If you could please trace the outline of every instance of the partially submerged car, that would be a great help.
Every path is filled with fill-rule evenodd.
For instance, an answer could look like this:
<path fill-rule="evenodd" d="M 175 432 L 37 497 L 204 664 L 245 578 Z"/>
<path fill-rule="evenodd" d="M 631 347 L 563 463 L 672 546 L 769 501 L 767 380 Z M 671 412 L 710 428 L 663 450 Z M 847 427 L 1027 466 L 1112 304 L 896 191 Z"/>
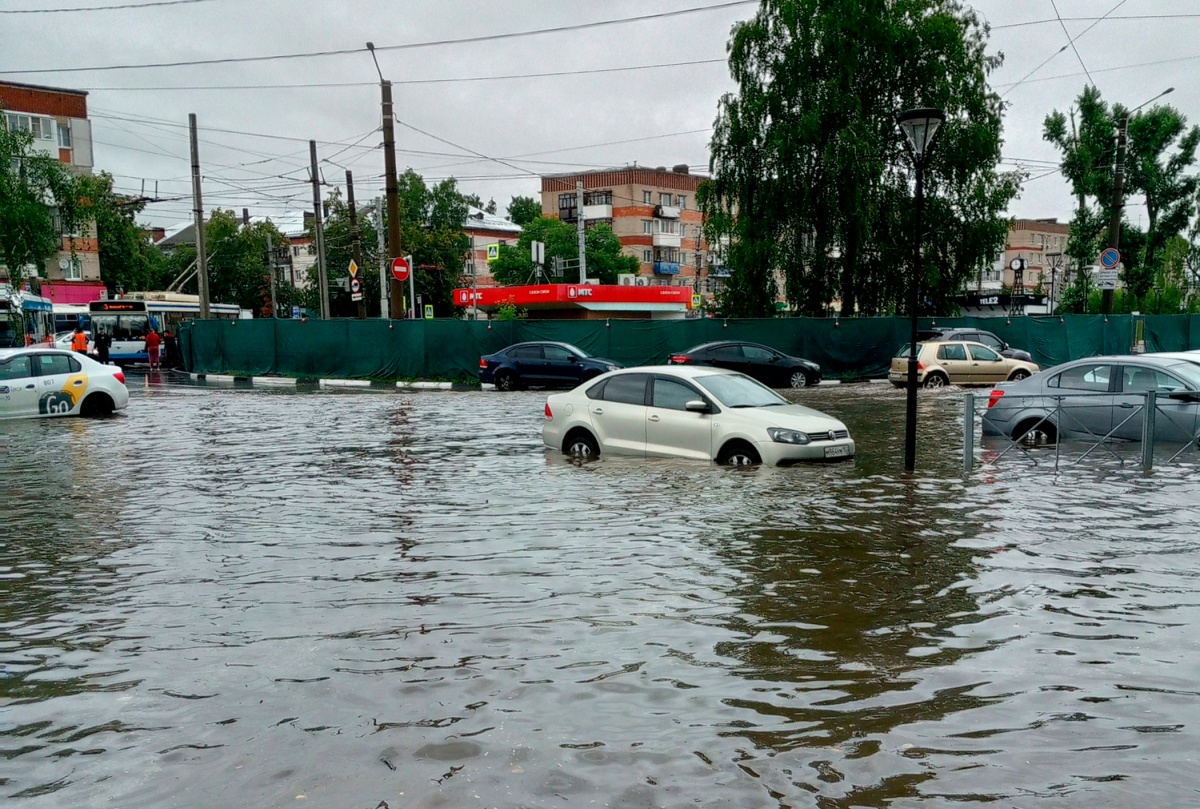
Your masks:
<path fill-rule="evenodd" d="M 543 442 L 549 448 L 582 458 L 600 454 L 690 458 L 738 466 L 765 464 L 778 466 L 806 460 L 846 460 L 855 455 L 855 444 L 844 422 L 811 408 L 791 403 L 760 383 L 740 373 L 703 366 L 650 366 L 610 372 L 569 392 L 549 396 L 544 411 Z"/>

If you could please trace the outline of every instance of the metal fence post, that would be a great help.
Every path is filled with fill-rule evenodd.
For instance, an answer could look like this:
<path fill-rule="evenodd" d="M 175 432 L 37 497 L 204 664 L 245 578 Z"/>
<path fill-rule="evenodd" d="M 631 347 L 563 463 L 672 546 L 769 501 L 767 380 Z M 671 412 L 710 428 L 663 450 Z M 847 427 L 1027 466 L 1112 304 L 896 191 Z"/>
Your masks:
<path fill-rule="evenodd" d="M 968 474 L 972 471 L 974 450 L 974 422 L 975 408 L 974 404 L 975 398 L 973 394 L 968 393 L 963 396 L 963 473 Z"/>
<path fill-rule="evenodd" d="M 1156 391 L 1146 391 L 1146 402 L 1144 408 L 1144 414 L 1142 436 L 1142 464 L 1145 472 L 1153 469 L 1155 427 L 1157 403 L 1156 402 L 1157 396 Z"/>

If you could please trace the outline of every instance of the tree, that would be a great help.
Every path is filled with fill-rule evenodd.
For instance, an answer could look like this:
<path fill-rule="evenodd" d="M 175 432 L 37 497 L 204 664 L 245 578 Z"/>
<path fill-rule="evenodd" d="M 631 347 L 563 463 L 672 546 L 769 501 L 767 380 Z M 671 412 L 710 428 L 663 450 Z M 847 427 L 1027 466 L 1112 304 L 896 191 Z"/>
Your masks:
<path fill-rule="evenodd" d="M 214 210 L 205 225 L 205 234 L 210 296 L 213 302 L 233 303 L 262 315 L 268 314 L 270 301 L 268 268 L 267 239 L 269 234 L 274 245 L 286 245 L 286 239 L 271 222 L 259 222 L 244 227 L 232 210 Z"/>
<path fill-rule="evenodd" d="M 97 175 L 81 176 L 76 179 L 76 191 L 82 215 L 94 222 L 98 244 L 101 278 L 110 292 L 164 289 L 173 278 L 172 265 L 160 250 L 153 246 L 142 227 L 136 223 L 136 217 L 145 207 L 144 200 L 115 193 L 112 175 L 103 172 Z"/>
<path fill-rule="evenodd" d="M 484 204 L 481 198 L 476 194 L 463 195 L 464 202 L 469 205 L 478 209 L 484 209 Z"/>
<path fill-rule="evenodd" d="M 45 260 L 61 249 L 61 234 L 75 231 L 81 223 L 74 178 L 69 169 L 57 160 L 56 156 L 33 149 L 33 137 L 31 132 L 0 126 L 0 260 L 9 270 L 10 276 L 15 282 L 22 269 L 31 265 L 41 272 Z"/>
<path fill-rule="evenodd" d="M 493 215 L 497 213 L 498 208 L 494 198 L 490 198 L 487 204 L 484 209 L 486 213 Z"/>
<path fill-rule="evenodd" d="M 727 259 L 732 272 L 722 306 L 731 316 L 773 315 L 778 271 L 787 301 L 802 314 L 825 314 L 832 299 L 840 297 L 842 312 L 872 314 L 904 308 L 915 229 L 910 183 L 914 169 L 894 115 L 909 107 L 936 106 L 948 117 L 926 176 L 923 288 L 929 309 L 942 313 L 952 308 L 951 299 L 1001 248 L 1008 226 L 1001 214 L 1018 190 L 1018 176 L 999 173 L 1002 103 L 986 80 L 1002 58 L 986 55 L 986 25 L 958 0 L 774 0 L 763 3 L 753 19 L 735 26 L 729 45 L 729 67 L 739 89 L 721 98 L 711 149 L 712 180 L 701 195 L 709 244 L 728 242 Z"/>
<path fill-rule="evenodd" d="M 507 208 L 509 220 L 519 226 L 523 226 L 542 215 L 541 204 L 531 196 L 513 196 Z"/>
<path fill-rule="evenodd" d="M 328 211 L 324 224 L 327 275 L 330 281 L 331 311 L 336 315 L 357 315 L 357 303 L 350 300 L 350 292 L 343 292 L 336 281 L 348 277 L 350 261 L 353 257 L 353 243 L 349 207 L 338 188 L 334 188 L 326 198 L 324 208 Z M 367 313 L 378 313 L 380 298 L 378 234 L 373 207 L 359 205 L 358 214 L 360 256 L 358 276 L 363 286 L 363 302 Z M 319 310 L 320 303 L 317 297 L 318 284 L 315 267 L 310 270 L 310 281 L 306 290 L 311 290 L 309 308 Z"/>

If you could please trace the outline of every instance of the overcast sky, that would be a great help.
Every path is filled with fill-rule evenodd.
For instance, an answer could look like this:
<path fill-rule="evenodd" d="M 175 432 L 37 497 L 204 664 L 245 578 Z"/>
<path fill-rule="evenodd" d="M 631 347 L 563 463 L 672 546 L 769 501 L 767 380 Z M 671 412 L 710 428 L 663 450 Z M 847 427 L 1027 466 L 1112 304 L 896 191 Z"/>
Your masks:
<path fill-rule="evenodd" d="M 378 76 L 367 51 L 317 58 L 133 70 L 35 71 L 337 50 L 478 37 L 718 5 L 729 0 L 519 0 L 174 0 L 176 4 L 138 9 L 59 13 L 0 13 L 0 79 L 88 90 L 97 169 L 110 171 L 123 191 L 141 192 L 176 199 L 147 207 L 146 220 L 165 225 L 191 217 L 187 113 L 199 115 L 206 207 L 249 207 L 256 216 L 311 207 L 307 139 L 317 139 L 325 182 L 344 186 L 344 166 L 353 170 L 358 200 L 383 193 Z M 709 134 L 720 95 L 734 88 L 723 60 L 732 23 L 751 16 L 757 6 L 745 3 L 702 12 L 574 31 L 378 52 L 382 73 L 394 83 L 397 116 L 415 129 L 397 126 L 398 163 L 430 179 L 457 176 L 464 191 L 505 205 L 513 194 L 538 194 L 537 174 L 632 163 L 707 168 Z M 993 26 L 989 47 L 1006 58 L 991 80 L 1006 102 L 1004 157 L 1032 174 L 1010 212 L 1014 216 L 1070 218 L 1072 202 L 1052 148 L 1041 140 L 1041 121 L 1053 108 L 1067 109 L 1091 76 L 1106 99 L 1134 107 L 1172 85 L 1177 89 L 1165 100 L 1200 122 L 1200 82 L 1187 80 L 1200 68 L 1200 2 L 1193 0 L 979 0 L 972 4 Z M 704 61 L 708 63 L 581 75 L 446 82 L 440 80 Z M 148 0 L 0 0 L 0 10 L 138 4 Z M 332 87 L 252 87 L 252 85 L 339 84 Z M 1083 33 L 1097 18 L 1116 7 L 1110 17 Z M 215 86 L 239 89 L 179 89 Z"/>

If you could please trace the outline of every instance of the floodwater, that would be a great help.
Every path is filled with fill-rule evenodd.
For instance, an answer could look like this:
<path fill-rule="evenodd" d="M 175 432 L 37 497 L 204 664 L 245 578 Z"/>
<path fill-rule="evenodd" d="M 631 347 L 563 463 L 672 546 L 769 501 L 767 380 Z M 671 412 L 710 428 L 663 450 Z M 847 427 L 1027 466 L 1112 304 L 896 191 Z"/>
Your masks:
<path fill-rule="evenodd" d="M 945 806 L 971 800 L 1009 807 L 1200 806 L 1200 538 L 1200 478 L 1187 462 L 1145 473 L 1100 457 L 1055 471 L 1008 455 L 963 477 L 959 453 L 959 391 L 922 392 L 919 475 L 900 475 L 904 394 L 881 384 L 803 390 L 793 396 L 846 420 L 859 444 L 853 463 L 742 471 L 685 462 L 608 458 L 578 465 L 540 447 L 543 394 L 289 392 L 158 384 L 131 375 L 132 405 L 112 420 L 2 423 L 5 503 L 0 531 L 0 798 L 16 807 L 706 807 Z"/>

